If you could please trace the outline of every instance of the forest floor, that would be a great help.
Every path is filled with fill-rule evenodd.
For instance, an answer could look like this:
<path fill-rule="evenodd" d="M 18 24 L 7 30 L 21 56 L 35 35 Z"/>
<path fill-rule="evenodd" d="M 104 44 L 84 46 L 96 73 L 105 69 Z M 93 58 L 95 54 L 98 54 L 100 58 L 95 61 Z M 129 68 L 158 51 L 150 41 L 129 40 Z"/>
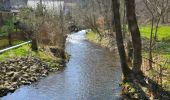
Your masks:
<path fill-rule="evenodd" d="M 128 95 L 128 97 L 135 98 L 145 99 L 154 98 L 170 98 L 168 95 L 167 97 L 167 92 L 163 92 L 166 91 L 170 91 L 170 79 L 169 81 L 170 73 L 170 33 L 169 35 L 170 30 L 170 26 L 160 26 L 158 30 L 158 40 L 153 51 L 153 58 L 156 63 L 153 64 L 154 66 L 153 70 L 147 70 L 148 63 L 148 59 L 144 60 L 146 59 L 143 60 L 142 70 L 144 74 L 144 76 L 148 76 L 139 81 L 138 79 L 134 79 L 134 81 L 126 81 L 122 84 L 123 88 L 124 86 L 122 94 Z M 113 39 L 108 37 L 104 37 L 100 42 L 98 39 L 98 35 L 91 31 L 88 31 L 86 37 L 87 35 L 88 40 L 89 40 L 95 43 L 99 44 L 112 50 L 116 50 L 115 46 L 117 45 L 113 41 Z M 148 54 L 148 50 L 150 33 L 150 27 L 148 26 L 147 26 L 140 27 L 140 29 L 142 38 L 143 52 L 143 57 L 146 58 L 147 58 Z M 160 89 L 151 90 L 149 87 L 151 87 L 153 84 Z M 144 83 L 146 83 L 146 81 L 148 82 L 149 86 L 145 84 L 145 86 L 142 85 Z M 143 81 L 143 83 L 141 84 L 140 81 Z M 160 71 L 160 67 L 161 69 L 161 74 Z M 161 67 L 159 66 L 160 64 L 161 66 Z M 137 85 L 135 84 L 138 83 Z"/>
<path fill-rule="evenodd" d="M 15 91 L 19 86 L 24 85 L 28 85 L 42 78 L 47 76 L 50 72 L 53 72 L 58 70 L 64 67 L 66 65 L 63 63 L 63 59 L 61 57 L 57 57 L 53 55 L 54 54 L 48 51 L 50 50 L 45 50 L 41 49 L 37 52 L 35 52 L 31 50 L 31 46 L 32 45 L 28 44 L 21 47 L 11 50 L 8 51 L 1 54 L 0 55 L 0 97 L 6 95 L 7 93 Z"/>

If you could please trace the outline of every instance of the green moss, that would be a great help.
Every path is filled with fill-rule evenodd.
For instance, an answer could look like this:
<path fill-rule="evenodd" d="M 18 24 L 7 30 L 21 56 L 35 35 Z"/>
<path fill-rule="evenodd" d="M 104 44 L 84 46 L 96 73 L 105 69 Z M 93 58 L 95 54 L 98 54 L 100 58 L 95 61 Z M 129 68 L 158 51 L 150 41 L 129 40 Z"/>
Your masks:
<path fill-rule="evenodd" d="M 97 35 L 92 31 L 88 31 L 90 32 L 87 32 L 86 36 L 90 41 L 97 42 L 97 37 L 96 39 Z"/>
<path fill-rule="evenodd" d="M 33 53 L 35 57 L 37 57 L 41 59 L 42 61 L 46 62 L 49 66 L 53 68 L 57 68 L 60 67 L 61 62 L 62 64 L 62 59 L 61 58 L 57 58 L 53 56 L 46 52 L 40 51 L 39 52 L 35 52 Z"/>

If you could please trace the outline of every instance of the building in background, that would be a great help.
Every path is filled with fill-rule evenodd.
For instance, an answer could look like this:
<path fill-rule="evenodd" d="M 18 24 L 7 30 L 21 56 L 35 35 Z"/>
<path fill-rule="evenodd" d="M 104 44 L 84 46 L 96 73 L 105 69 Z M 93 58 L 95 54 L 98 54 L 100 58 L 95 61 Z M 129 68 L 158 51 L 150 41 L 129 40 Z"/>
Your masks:
<path fill-rule="evenodd" d="M 28 0 L 0 0 L 0 10 L 3 11 L 8 11 L 9 12 L 10 11 L 17 10 L 22 7 L 27 6 L 27 4 Z"/>
<path fill-rule="evenodd" d="M 3 11 L 9 11 L 11 8 L 10 0 L 0 0 L 0 10 Z"/>
<path fill-rule="evenodd" d="M 11 9 L 15 10 L 13 9 L 19 9 L 19 8 L 27 6 L 27 4 L 28 0 L 10 0 L 11 8 Z"/>

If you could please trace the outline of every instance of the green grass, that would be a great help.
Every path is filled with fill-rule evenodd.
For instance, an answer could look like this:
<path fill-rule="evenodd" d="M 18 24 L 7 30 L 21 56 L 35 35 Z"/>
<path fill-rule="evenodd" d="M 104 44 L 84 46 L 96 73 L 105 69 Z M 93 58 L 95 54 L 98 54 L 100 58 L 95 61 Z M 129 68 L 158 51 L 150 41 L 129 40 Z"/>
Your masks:
<path fill-rule="evenodd" d="M 58 59 L 56 58 L 54 57 L 45 52 L 40 50 L 41 51 L 36 52 L 32 51 L 31 48 L 31 44 L 27 44 L 27 45 L 22 46 L 18 48 L 7 51 L 1 54 L 0 55 L 0 61 L 4 61 L 9 59 L 18 57 L 22 57 L 30 55 L 34 56 L 46 61 L 54 60 Z M 60 59 L 58 57 L 59 61 Z"/>
<path fill-rule="evenodd" d="M 167 55 L 168 54 L 169 56 L 170 52 L 170 43 L 164 42 L 160 42 L 156 44 L 156 47 L 155 52 L 159 54 L 162 54 Z"/>
<path fill-rule="evenodd" d="M 49 53 L 44 51 L 40 49 L 39 51 L 35 52 L 31 50 L 31 44 L 27 44 L 27 45 L 22 46 L 18 48 L 7 51 L 1 54 L 0 55 L 0 62 L 4 62 L 9 60 L 10 59 L 14 59 L 20 57 L 32 56 L 37 58 L 42 59 L 40 60 L 48 64 L 49 66 L 49 67 L 53 68 L 57 68 L 57 69 L 61 68 L 60 65 L 62 62 L 63 64 L 63 60 L 64 59 L 55 57 Z"/>
<path fill-rule="evenodd" d="M 170 40 L 170 26 L 160 26 L 158 29 L 158 40 L 162 41 L 163 40 Z M 143 26 L 145 27 L 141 27 L 140 29 L 142 37 L 145 37 L 149 39 L 150 37 L 151 27 L 149 26 Z M 154 31 L 155 33 L 155 28 Z"/>
<path fill-rule="evenodd" d="M 28 45 L 25 45 L 21 47 L 7 51 L 1 54 L 0 55 L 0 61 L 4 61 L 8 59 L 13 58 L 25 56 L 31 53 L 34 53 L 32 52 L 31 51 L 29 43 Z"/>

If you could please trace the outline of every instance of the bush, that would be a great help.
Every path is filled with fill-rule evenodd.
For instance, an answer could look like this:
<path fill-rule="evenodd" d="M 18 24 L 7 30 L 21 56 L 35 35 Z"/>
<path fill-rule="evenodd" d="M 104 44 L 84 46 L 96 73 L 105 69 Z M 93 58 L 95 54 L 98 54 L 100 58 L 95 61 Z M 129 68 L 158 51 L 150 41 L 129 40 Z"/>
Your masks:
<path fill-rule="evenodd" d="M 15 23 L 16 18 L 17 17 L 13 16 L 11 17 L 7 19 L 6 19 L 4 24 L 0 29 L 0 36 L 7 36 L 9 32 L 11 32 L 9 33 L 15 32 L 14 21 Z"/>

